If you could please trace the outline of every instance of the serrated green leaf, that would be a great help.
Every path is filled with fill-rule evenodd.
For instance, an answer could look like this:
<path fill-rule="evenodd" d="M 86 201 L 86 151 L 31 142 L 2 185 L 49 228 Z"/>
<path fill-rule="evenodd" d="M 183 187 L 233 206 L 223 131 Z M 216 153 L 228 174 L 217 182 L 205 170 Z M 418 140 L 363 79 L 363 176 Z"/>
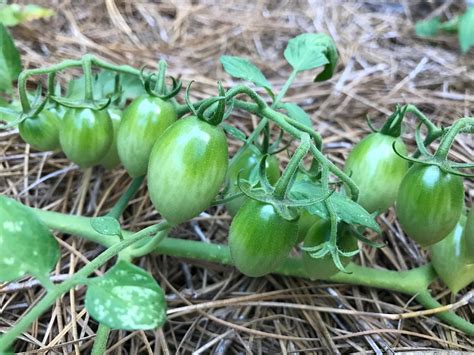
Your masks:
<path fill-rule="evenodd" d="M 261 71 L 252 63 L 248 60 L 244 58 L 236 56 L 221 56 L 220 59 L 225 71 L 232 76 L 238 78 L 250 81 L 256 85 L 264 88 L 271 89 L 272 87 Z"/>
<path fill-rule="evenodd" d="M 337 49 L 334 42 L 331 37 L 323 33 L 304 33 L 290 40 L 284 52 L 285 58 L 292 67 L 297 71 L 303 71 L 313 69 L 324 65 L 325 67 L 323 71 L 314 78 L 314 81 L 323 81 L 332 77 L 337 64 L 338 56 Z"/>
<path fill-rule="evenodd" d="M 11 281 L 28 274 L 38 276 L 46 276 L 53 269 L 59 259 L 60 255 L 59 247 L 57 242 L 49 230 L 33 212 L 25 206 L 18 202 L 5 196 L 0 196 L 0 281 Z"/>
<path fill-rule="evenodd" d="M 288 112 L 289 117 L 297 121 L 305 126 L 309 128 L 312 128 L 312 122 L 310 117 L 301 107 L 296 104 L 292 103 L 285 103 L 281 106 Z"/>
<path fill-rule="evenodd" d="M 460 18 L 458 31 L 459 33 L 459 42 L 463 53 L 467 53 L 472 46 L 474 46 L 474 6 L 470 6 L 467 10 Z"/>
<path fill-rule="evenodd" d="M 334 192 L 329 198 L 333 205 L 336 214 L 339 221 L 343 221 L 349 224 L 363 226 L 371 229 L 379 233 L 380 232 L 380 228 L 372 215 L 361 206 L 342 193 L 338 192 Z M 305 180 L 296 181 L 290 192 L 290 196 L 295 199 L 301 199 L 312 198 L 324 195 L 322 187 L 320 184 L 315 183 Z M 322 201 L 311 205 L 302 207 L 312 215 L 316 215 L 324 219 L 328 219 L 329 215 L 324 201 Z"/>
<path fill-rule="evenodd" d="M 12 88 L 12 82 L 17 79 L 22 69 L 20 55 L 16 47 L 10 34 L 4 26 L 0 24 L 0 91 L 4 91 L 11 92 Z"/>
<path fill-rule="evenodd" d="M 93 229 L 97 232 L 103 235 L 114 236 L 121 235 L 121 229 L 119 221 L 115 218 L 108 216 L 102 216 L 100 217 L 96 217 L 92 219 L 90 223 Z"/>
<path fill-rule="evenodd" d="M 88 285 L 85 303 L 87 311 L 97 321 L 112 329 L 133 330 L 145 330 L 159 328 L 166 322 L 166 301 L 163 291 L 151 275 L 140 268 L 126 261 L 120 261 L 102 277 L 94 279 Z"/>
<path fill-rule="evenodd" d="M 25 6 L 21 6 L 17 4 L 11 4 L 9 5 L 5 5 L 0 8 L 0 23 L 6 26 L 15 26 L 21 23 L 35 20 L 43 18 L 47 18 L 52 16 L 55 14 L 53 10 L 41 7 L 33 4 L 29 4 Z"/>
<path fill-rule="evenodd" d="M 428 20 L 418 21 L 415 26 L 415 31 L 416 35 L 423 37 L 430 37 L 435 36 L 438 32 L 440 28 L 441 24 L 439 17 L 437 17 Z"/>

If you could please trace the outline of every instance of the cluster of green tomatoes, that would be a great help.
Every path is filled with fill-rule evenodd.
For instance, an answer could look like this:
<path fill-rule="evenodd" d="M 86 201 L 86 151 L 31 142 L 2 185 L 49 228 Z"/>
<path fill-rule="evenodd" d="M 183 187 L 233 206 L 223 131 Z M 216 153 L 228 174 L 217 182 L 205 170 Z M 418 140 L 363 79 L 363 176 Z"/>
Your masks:
<path fill-rule="evenodd" d="M 274 271 L 282 264 L 295 246 L 302 243 L 303 258 L 308 276 L 314 279 L 329 277 L 344 268 L 358 249 L 357 240 L 361 238 L 360 231 L 347 223 L 337 222 L 337 252 L 343 257 L 334 259 L 334 252 L 318 252 L 320 246 L 329 241 L 333 232 L 331 221 L 297 207 L 293 218 L 286 217 L 264 198 L 254 198 L 241 187 L 243 182 L 250 184 L 253 189 L 273 190 L 282 177 L 276 149 L 269 151 L 268 134 L 264 145 L 255 141 L 246 144 L 229 160 L 228 144 L 223 125 L 223 113 L 215 120 L 198 113 L 189 102 L 191 114 L 178 120 L 175 99 L 166 99 L 148 92 L 134 99 L 123 111 L 117 107 L 109 106 L 100 110 L 89 107 L 64 108 L 58 105 L 46 107 L 34 117 L 27 118 L 19 124 L 20 136 L 38 150 L 62 150 L 69 159 L 83 168 L 101 165 L 110 169 L 122 164 L 131 177 L 147 176 L 148 191 L 153 204 L 162 217 L 174 226 L 192 219 L 215 203 L 219 196 L 233 218 L 229 233 L 229 245 L 234 265 L 246 275 L 257 277 Z M 400 137 L 401 125 L 407 107 L 397 109 L 380 131 L 371 133 L 355 146 L 347 159 L 344 170 L 359 187 L 358 204 L 374 215 L 386 212 L 390 206 L 395 205 L 399 221 L 407 235 L 424 247 L 431 246 L 433 264 L 440 274 L 448 272 L 448 267 L 442 263 L 446 253 L 458 253 L 463 266 L 472 264 L 474 259 L 473 212 L 466 223 L 462 174 L 457 170 L 468 165 L 448 163 L 447 155 L 455 135 L 460 132 L 472 130 L 472 122 L 466 119 L 446 132 L 434 129 L 437 134 L 432 139 L 442 137 L 440 146 L 434 155 L 428 152 L 417 131 L 418 159 L 407 157 L 407 148 Z M 282 199 L 291 191 L 305 190 L 305 184 L 321 184 L 321 171 L 315 164 L 313 174 L 301 167 L 294 171 Z M 466 283 L 457 281 L 453 289 L 458 289 Z M 219 98 L 210 103 L 216 108 Z"/>

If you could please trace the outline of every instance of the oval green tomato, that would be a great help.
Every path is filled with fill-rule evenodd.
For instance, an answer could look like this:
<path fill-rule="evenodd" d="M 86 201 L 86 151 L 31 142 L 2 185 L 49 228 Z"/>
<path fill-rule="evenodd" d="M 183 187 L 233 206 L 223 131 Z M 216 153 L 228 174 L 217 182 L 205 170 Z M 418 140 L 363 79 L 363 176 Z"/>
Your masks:
<path fill-rule="evenodd" d="M 108 110 L 109 115 L 111 119 L 113 127 L 113 139 L 110 147 L 107 153 L 102 159 L 100 163 L 103 166 L 107 169 L 112 169 L 120 164 L 120 159 L 118 155 L 117 144 L 117 135 L 120 124 L 122 113 L 120 109 L 116 108 L 113 108 Z"/>
<path fill-rule="evenodd" d="M 49 110 L 43 110 L 35 117 L 27 118 L 19 124 L 19 133 L 23 140 L 37 150 L 44 151 L 55 150 L 60 149 L 59 134 L 61 119 L 56 113 Z"/>
<path fill-rule="evenodd" d="M 113 126 L 109 115 L 106 110 L 99 111 L 86 108 L 79 109 L 71 108 L 66 111 L 62 121 L 60 133 L 60 140 L 61 146 L 65 154 L 69 159 L 83 168 L 89 167 L 100 163 L 102 159 L 108 151 L 112 143 L 113 137 Z"/>
<path fill-rule="evenodd" d="M 310 228 L 316 223 L 322 220 L 321 219 L 318 215 L 313 215 L 306 211 L 307 210 L 303 210 L 300 212 L 300 216 L 298 220 L 298 235 L 297 242 L 298 244 L 302 242 L 305 238 Z"/>
<path fill-rule="evenodd" d="M 308 252 L 304 251 L 303 254 L 303 264 L 308 276 L 311 280 L 321 279 L 325 279 L 339 272 L 339 270 L 334 263 L 331 255 L 327 254 L 321 258 L 312 258 Z M 313 247 L 321 244 L 329 240 L 330 236 L 330 222 L 325 220 L 321 220 L 311 226 L 304 240 L 304 247 Z M 339 249 L 345 252 L 350 252 L 358 249 L 357 239 L 351 235 L 346 226 L 339 226 L 337 244 Z M 341 263 L 345 266 L 350 263 L 351 258 L 342 256 L 340 257 Z"/>
<path fill-rule="evenodd" d="M 228 149 L 226 137 L 222 128 L 211 125 L 195 117 L 189 117 L 178 121 L 168 128 L 162 136 L 158 139 L 151 152 L 148 169 L 148 188 L 152 202 L 159 213 L 171 223 L 178 224 L 188 220 L 196 216 L 207 208 L 218 193 L 224 181 L 228 164 Z"/>
<path fill-rule="evenodd" d="M 473 249 L 470 250 L 467 242 L 468 236 L 466 233 L 466 217 L 462 216 L 452 231 L 443 239 L 430 247 L 430 251 L 432 264 L 438 275 L 454 294 L 474 281 L 474 270 Z"/>
<path fill-rule="evenodd" d="M 359 188 L 359 194 L 358 203 L 371 213 L 376 211 L 380 212 L 384 212 L 395 202 L 400 184 L 408 169 L 408 162 L 396 155 L 392 147 L 394 141 L 397 149 L 400 153 L 406 154 L 407 150 L 405 145 L 401 139 L 379 133 L 371 133 L 355 146 L 347 158 L 344 169 L 345 172 L 350 175 Z"/>
<path fill-rule="evenodd" d="M 430 165 L 430 166 L 415 164 L 410 169 L 402 181 L 398 194 L 396 205 L 396 212 L 401 225 L 407 235 L 416 241 L 422 246 L 428 246 L 438 242 L 450 233 L 460 218 L 463 206 L 464 192 L 462 180 L 460 177 L 442 171 L 438 166 Z"/>
<path fill-rule="evenodd" d="M 122 120 L 118 132 L 117 142 L 118 152 L 121 162 L 131 177 L 135 177 L 142 176 L 146 174 L 149 159 L 152 148 L 156 141 L 169 126 L 176 121 L 177 115 L 173 105 L 159 98 L 148 95 L 142 95 L 134 100 L 126 109 L 123 113 Z"/>
<path fill-rule="evenodd" d="M 36 215 L 35 213 L 20 203 L 12 199 L 5 196 L 0 196 L 0 282 L 11 281 L 28 274 L 43 277 L 48 274 L 58 261 L 60 256 L 59 245 L 49 230 Z"/>
<path fill-rule="evenodd" d="M 471 263 L 474 263 L 474 207 L 471 207 L 471 209 L 467 217 L 463 237 L 465 241 L 465 247 L 467 251 L 466 256 L 466 260 Z"/>
<path fill-rule="evenodd" d="M 250 145 L 233 161 L 229 167 L 226 178 L 227 190 L 229 194 L 240 192 L 237 184 L 239 175 L 240 174 L 240 179 L 247 180 L 251 179 L 257 181 L 258 177 L 258 169 L 262 154 L 255 146 Z M 267 158 L 265 166 L 266 174 L 268 179 L 271 184 L 275 184 L 280 175 L 279 163 L 277 158 L 272 155 Z M 248 198 L 245 195 L 232 200 L 225 204 L 227 211 L 231 216 L 235 216 L 238 210 Z"/>
<path fill-rule="evenodd" d="M 259 277 L 274 271 L 287 257 L 296 242 L 298 227 L 297 221 L 288 221 L 279 216 L 272 205 L 248 199 L 238 211 L 231 224 L 229 232 L 229 246 L 232 259 L 235 266 L 239 271 L 248 276 L 253 277 Z"/>

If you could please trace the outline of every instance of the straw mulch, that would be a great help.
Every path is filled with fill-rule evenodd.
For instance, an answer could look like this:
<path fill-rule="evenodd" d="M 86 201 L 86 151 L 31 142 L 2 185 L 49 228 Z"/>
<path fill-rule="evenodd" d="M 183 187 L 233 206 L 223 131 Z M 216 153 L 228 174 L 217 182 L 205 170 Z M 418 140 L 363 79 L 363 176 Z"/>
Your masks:
<path fill-rule="evenodd" d="M 223 80 L 226 86 L 235 84 L 222 70 L 218 57 L 223 54 L 244 55 L 260 66 L 277 88 L 283 84 L 291 68 L 282 60 L 282 53 L 289 38 L 303 32 L 328 32 L 337 43 L 341 59 L 337 73 L 329 82 L 314 84 L 310 74 L 302 74 L 286 99 L 300 104 L 311 114 L 315 127 L 325 138 L 326 152 L 341 165 L 351 146 L 367 133 L 366 114 L 378 125 L 393 109 L 395 104 L 414 103 L 439 124 L 449 125 L 456 118 L 474 114 L 474 63 L 472 54 L 461 57 L 455 37 L 441 37 L 429 42 L 413 35 L 413 22 L 427 15 L 450 14 L 463 7 L 456 1 L 438 2 L 318 1 L 176 1 L 154 2 L 121 0 L 89 1 L 55 1 L 36 2 L 56 10 L 57 16 L 47 21 L 38 21 L 13 28 L 26 67 L 38 67 L 90 53 L 116 63 L 155 66 L 160 57 L 166 58 L 171 73 L 182 77 L 185 83 L 196 79 L 192 94 L 195 99 L 216 94 L 216 80 Z M 174 314 L 161 331 L 133 332 L 113 331 L 109 343 L 110 354 L 197 353 L 280 353 L 303 352 L 338 353 L 390 353 L 414 350 L 449 349 L 474 352 L 473 340 L 431 317 L 421 317 L 398 322 L 375 316 L 334 313 L 337 309 L 382 313 L 395 313 L 421 309 L 410 297 L 392 292 L 362 287 L 316 282 L 272 275 L 257 279 L 248 278 L 229 268 L 166 257 L 148 257 L 138 261 L 139 265 L 152 272 L 166 292 L 169 308 Z M 0 132 L 0 191 L 32 206 L 74 214 L 99 215 L 107 212 L 131 180 L 121 168 L 108 172 L 96 167 L 90 175 L 77 169 L 60 153 L 37 153 L 24 144 L 15 131 Z M 49 353 L 90 353 L 97 325 L 83 307 L 84 289 L 80 288 L 67 294 L 22 337 L 14 349 L 32 354 L 49 349 Z M 422 265 L 428 254 L 403 235 L 394 215 L 391 211 L 379 218 L 388 247 L 376 250 L 365 247 L 358 260 L 361 264 L 403 270 Z M 0 331 L 4 331 L 34 304 L 44 292 L 35 282 L 25 279 L 0 288 Z M 54 279 L 64 279 L 101 251 L 99 247 L 75 237 L 58 235 L 64 254 L 54 273 Z M 214 216 L 204 216 L 179 228 L 173 234 L 196 240 L 225 242 L 230 218 L 219 208 Z M 123 218 L 123 227 L 134 230 L 157 222 L 158 218 L 143 187 L 132 201 Z M 466 162 L 473 158 L 473 139 L 461 136 L 452 152 L 453 159 Z M 434 283 L 432 292 L 442 304 L 454 303 L 461 296 L 453 297 L 441 283 Z M 236 114 L 235 123 L 246 130 L 255 122 L 243 114 Z M 473 319 L 473 307 L 468 305 L 456 311 L 465 318 Z M 205 302 L 215 302 L 215 306 L 196 311 L 185 307 Z M 253 295 L 252 304 L 238 305 L 238 297 Z M 467 182 L 467 202 L 470 206 L 474 190 L 472 182 Z M 406 138 L 413 145 L 413 122 L 409 120 Z M 310 307 L 320 307 L 323 311 L 316 312 Z M 71 73 L 60 78 L 67 81 Z"/>

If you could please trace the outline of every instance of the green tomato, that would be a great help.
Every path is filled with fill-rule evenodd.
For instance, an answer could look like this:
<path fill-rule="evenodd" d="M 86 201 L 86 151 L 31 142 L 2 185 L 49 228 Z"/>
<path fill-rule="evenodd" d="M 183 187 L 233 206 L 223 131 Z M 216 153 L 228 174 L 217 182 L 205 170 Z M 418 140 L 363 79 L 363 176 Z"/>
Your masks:
<path fill-rule="evenodd" d="M 300 216 L 298 220 L 298 233 L 297 244 L 302 243 L 305 238 L 310 228 L 316 223 L 322 220 L 320 216 L 310 214 L 310 213 L 305 210 L 300 211 Z"/>
<path fill-rule="evenodd" d="M 469 248 L 468 242 L 469 236 L 467 232 L 466 216 L 462 216 L 454 228 L 445 238 L 430 247 L 430 251 L 432 264 L 438 275 L 454 294 L 474 281 L 474 269 L 473 250 Z"/>
<path fill-rule="evenodd" d="M 272 205 L 263 203 L 249 199 L 238 211 L 231 224 L 229 232 L 229 246 L 232 259 L 235 266 L 239 271 L 248 276 L 253 277 L 258 277 L 273 272 L 287 257 L 296 242 L 298 227 L 297 221 L 288 221 L 284 219 L 277 213 Z"/>
<path fill-rule="evenodd" d="M 113 108 L 108 110 L 109 115 L 111 119 L 113 127 L 113 138 L 112 143 L 107 153 L 102 159 L 100 163 L 103 166 L 107 169 L 112 169 L 116 167 L 120 164 L 120 159 L 118 155 L 117 144 L 117 135 L 122 115 L 122 111 L 117 108 Z"/>
<path fill-rule="evenodd" d="M 471 209 L 467 217 L 463 239 L 464 237 L 467 252 L 466 255 L 466 260 L 471 263 L 474 263 L 474 207 L 471 207 Z"/>
<path fill-rule="evenodd" d="M 148 172 L 148 188 L 152 202 L 157 210 L 165 219 L 174 224 L 179 224 L 196 216 L 207 208 L 218 193 L 224 181 L 228 165 L 228 151 L 227 140 L 222 128 L 211 125 L 196 117 L 192 116 L 178 121 L 169 127 L 157 141 L 152 150 L 149 161 Z"/>
<path fill-rule="evenodd" d="M 229 167 L 226 178 L 227 191 L 231 194 L 239 192 L 239 189 L 237 184 L 239 175 L 240 174 L 240 179 L 247 180 L 251 179 L 251 176 L 258 177 L 258 170 L 260 161 L 262 157 L 262 153 L 255 146 L 250 145 L 233 161 Z M 271 184 L 275 184 L 280 175 L 279 163 L 277 158 L 271 154 L 266 160 L 265 168 L 267 177 Z M 248 198 L 245 195 L 232 200 L 225 204 L 227 211 L 231 216 L 235 216 L 238 210 Z"/>
<path fill-rule="evenodd" d="M 461 215 L 463 206 L 464 192 L 463 183 L 460 177 L 442 171 L 438 166 L 416 164 L 411 167 L 401 183 L 396 203 L 396 209 L 398 218 L 402 227 L 408 235 L 422 246 L 429 246 L 443 239 L 455 226 Z"/>
<path fill-rule="evenodd" d="M 308 252 L 304 251 L 303 254 L 303 264 L 308 276 L 312 280 L 321 279 L 325 279 L 339 272 L 339 270 L 334 263 L 331 255 L 327 254 L 321 258 L 312 258 Z M 330 239 L 331 226 L 329 221 L 325 220 L 321 220 L 311 226 L 304 240 L 304 247 L 313 247 L 322 244 Z M 337 244 L 339 249 L 345 252 L 350 252 L 358 249 L 357 239 L 351 235 L 351 234 L 346 226 L 342 225 L 338 227 Z M 351 258 L 343 256 L 340 257 L 341 263 L 345 266 L 350 263 Z"/>
<path fill-rule="evenodd" d="M 19 124 L 19 133 L 23 140 L 34 148 L 41 151 L 47 151 L 60 149 L 59 134 L 61 119 L 55 112 L 48 110 L 43 110 L 35 117 L 27 118 Z"/>
<path fill-rule="evenodd" d="M 392 147 L 393 142 L 396 142 L 396 148 L 401 153 L 406 154 L 407 150 L 405 145 L 401 139 L 379 133 L 371 133 L 355 146 L 349 155 L 344 168 L 345 173 L 350 175 L 359 188 L 359 194 L 358 203 L 371 213 L 376 211 L 380 212 L 384 212 L 395 202 L 400 184 L 408 169 L 408 162 L 396 155 Z"/>
<path fill-rule="evenodd" d="M 177 115 L 173 105 L 159 98 L 148 95 L 142 95 L 134 100 L 124 111 L 118 133 L 117 142 L 118 152 L 121 162 L 131 177 L 136 177 L 146 175 L 150 154 L 154 144 L 157 140 L 170 125 L 176 121 Z"/>
<path fill-rule="evenodd" d="M 65 154 L 69 159 L 83 168 L 93 166 L 99 163 L 108 151 L 112 143 L 113 137 L 113 125 L 109 115 L 106 110 L 94 110 L 87 108 L 69 108 L 66 112 L 62 121 L 60 133 L 60 140 L 61 146 Z"/>

